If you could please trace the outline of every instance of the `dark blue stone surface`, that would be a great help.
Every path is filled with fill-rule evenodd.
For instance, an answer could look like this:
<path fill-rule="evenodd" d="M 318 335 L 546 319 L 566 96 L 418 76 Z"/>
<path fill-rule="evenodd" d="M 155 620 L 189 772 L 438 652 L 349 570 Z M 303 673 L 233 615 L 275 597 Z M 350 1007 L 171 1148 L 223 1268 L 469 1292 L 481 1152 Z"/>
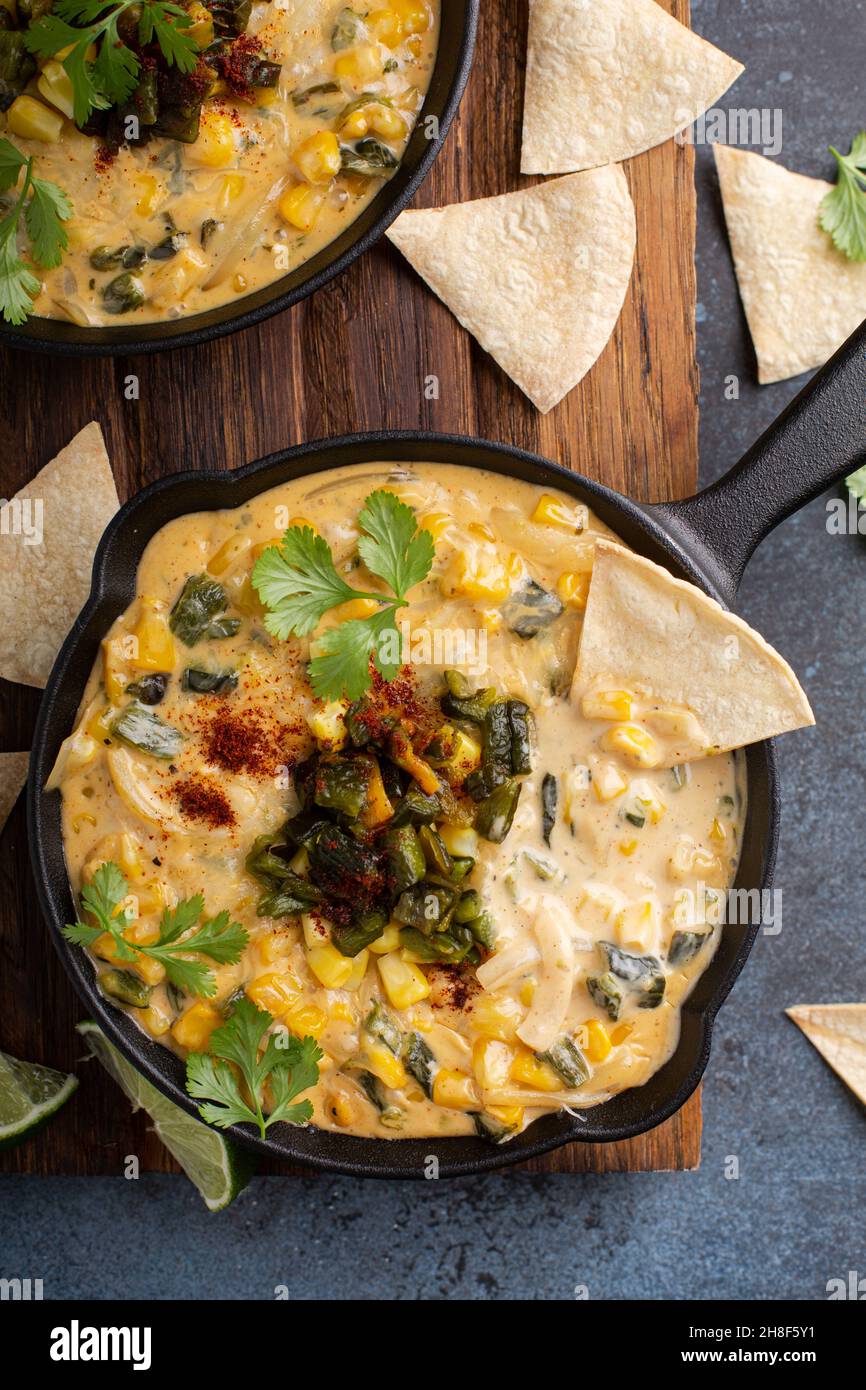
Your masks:
<path fill-rule="evenodd" d="M 866 556 L 863 539 L 828 535 L 823 500 L 782 526 L 753 561 L 741 591 L 741 612 L 792 661 L 812 697 L 819 727 L 782 739 L 779 751 L 785 798 L 778 883 L 783 892 L 783 930 L 761 941 L 719 1020 L 704 1092 L 704 1159 L 699 1173 L 536 1178 L 513 1175 L 446 1184 L 357 1183 L 341 1179 L 261 1179 L 226 1213 L 211 1217 L 184 1179 L 4 1179 L 0 1185 L 1 1275 L 44 1279 L 46 1297 L 271 1298 L 278 1284 L 300 1298 L 573 1298 L 575 1287 L 586 1285 L 591 1298 L 825 1298 L 827 1279 L 866 1268 L 866 1114 L 782 1013 L 786 1004 L 866 998 L 866 871 L 861 839 L 866 740 L 860 697 L 864 683 Z M 828 144 L 845 145 L 862 124 L 865 0 L 693 0 L 694 27 L 748 65 L 725 104 L 783 110 L 782 163 L 810 175 L 832 177 Z M 702 380 L 701 472 L 706 482 L 729 466 L 775 417 L 802 382 L 760 388 L 725 240 L 711 153 L 699 151 L 699 333 Z M 733 373 L 740 379 L 739 400 L 724 399 L 724 380 Z"/>

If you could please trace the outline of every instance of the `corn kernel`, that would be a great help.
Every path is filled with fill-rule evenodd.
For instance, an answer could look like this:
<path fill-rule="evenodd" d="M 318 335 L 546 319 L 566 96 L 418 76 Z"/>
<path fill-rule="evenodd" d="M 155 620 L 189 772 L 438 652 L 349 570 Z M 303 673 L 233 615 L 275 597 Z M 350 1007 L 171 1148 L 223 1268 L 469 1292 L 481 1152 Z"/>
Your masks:
<path fill-rule="evenodd" d="M 330 611 L 330 616 L 336 617 L 336 623 L 341 624 L 348 621 L 367 619 L 379 611 L 380 605 L 376 600 L 365 598 L 352 599 L 336 606 Z"/>
<path fill-rule="evenodd" d="M 319 535 L 318 528 L 307 518 L 301 515 L 296 515 L 289 520 L 289 529 L 308 529 L 312 531 L 314 535 Z M 265 548 L 271 543 L 267 543 Z"/>
<path fill-rule="evenodd" d="M 327 1027 L 328 1019 L 325 1011 L 315 1004 L 299 1003 L 290 1008 L 284 1016 L 284 1021 L 294 1036 L 303 1037 L 308 1035 L 318 1039 Z"/>
<path fill-rule="evenodd" d="M 562 1085 L 561 1079 L 548 1064 L 541 1061 L 530 1050 L 521 1048 L 511 1064 L 510 1075 L 513 1080 L 532 1089 L 552 1092 L 561 1089 Z"/>
<path fill-rule="evenodd" d="M 61 63 L 55 60 L 50 60 L 45 65 L 37 81 L 37 88 L 42 98 L 70 120 L 74 117 L 73 88 L 71 79 Z"/>
<path fill-rule="evenodd" d="M 487 1113 L 510 1129 L 518 1131 L 522 1128 L 525 1110 L 523 1106 L 516 1105 L 487 1107 Z"/>
<path fill-rule="evenodd" d="M 357 45 L 348 52 L 339 54 L 334 63 L 334 71 L 338 79 L 345 80 L 355 87 L 363 87 L 380 79 L 383 71 L 378 45 L 370 43 L 363 43 Z"/>
<path fill-rule="evenodd" d="M 524 1010 L 516 1000 L 509 996 L 492 993 L 483 993 L 473 1001 L 471 1017 L 474 1030 L 483 1037 L 495 1039 L 505 1042 L 512 1041 L 516 1036 L 516 1031 L 524 1016 Z"/>
<path fill-rule="evenodd" d="M 138 1012 L 137 1019 L 149 1034 L 154 1037 L 160 1037 L 168 1032 L 172 1024 L 172 1014 L 162 1005 L 154 1004 Z"/>
<path fill-rule="evenodd" d="M 614 1046 L 621 1046 L 628 1038 L 632 1033 L 634 1025 L 629 1022 L 620 1024 L 613 1031 L 611 1035 L 611 1041 Z"/>
<path fill-rule="evenodd" d="M 592 574 L 576 572 L 563 572 L 559 577 L 556 584 L 557 595 L 565 606 L 578 610 L 582 610 L 586 608 Z"/>
<path fill-rule="evenodd" d="M 329 1086 L 327 1094 L 326 1108 L 336 1124 L 343 1128 L 348 1128 L 355 1124 L 358 1113 L 358 1100 L 357 1093 L 346 1084 L 335 1080 Z"/>
<path fill-rule="evenodd" d="M 386 8 L 379 10 L 375 10 L 366 17 L 365 23 L 370 34 L 379 42 L 392 49 L 398 47 L 404 38 L 404 31 L 399 16 L 394 9 Z"/>
<path fill-rule="evenodd" d="M 187 11 L 191 22 L 185 31 L 186 35 L 200 51 L 207 49 L 214 40 L 214 21 L 212 13 L 203 4 L 193 3 Z"/>
<path fill-rule="evenodd" d="M 336 989 L 344 988 L 352 973 L 354 963 L 352 958 L 343 955 L 329 941 L 307 949 L 307 964 L 319 982 L 327 988 Z"/>
<path fill-rule="evenodd" d="M 127 681 L 123 671 L 126 662 L 124 641 L 119 638 L 110 638 L 102 641 L 103 675 L 103 684 L 109 699 L 116 704 L 120 703 L 125 692 Z"/>
<path fill-rule="evenodd" d="M 311 184 L 328 183 L 340 171 L 341 159 L 339 141 L 334 131 L 321 130 L 314 133 L 293 150 L 294 161 L 304 178 Z"/>
<path fill-rule="evenodd" d="M 519 988 L 518 995 L 521 1003 L 528 1008 L 532 1004 L 537 988 L 537 982 L 534 977 L 530 977 L 523 982 Z"/>
<path fill-rule="evenodd" d="M 183 297 L 205 278 L 210 268 L 210 264 L 206 255 L 194 247 L 188 246 L 181 250 L 158 271 L 154 274 L 151 284 L 151 304 L 158 309 L 175 306 Z"/>
<path fill-rule="evenodd" d="M 329 1006 L 327 1010 L 328 1017 L 331 1021 L 338 1022 L 343 1022 L 352 1025 L 356 1022 L 356 1015 L 352 1006 L 348 1001 L 337 998 Z"/>
<path fill-rule="evenodd" d="M 351 959 L 353 963 L 353 968 L 343 988 L 349 991 L 356 991 L 360 986 L 365 976 L 369 959 L 369 949 L 364 949 Z"/>
<path fill-rule="evenodd" d="M 137 215 L 142 218 L 148 218 L 152 216 L 162 191 L 160 183 L 154 175 L 145 173 L 137 176 L 133 181 L 134 185 L 139 194 L 135 209 Z"/>
<path fill-rule="evenodd" d="M 193 1004 L 172 1027 L 171 1032 L 176 1042 L 189 1051 L 200 1052 L 207 1050 L 211 1034 L 222 1022 L 221 1014 L 210 1004 L 200 1000 Z"/>
<path fill-rule="evenodd" d="M 587 693 L 582 700 L 582 713 L 586 719 L 595 719 L 627 721 L 631 719 L 633 698 L 630 692 L 623 690 L 603 690 Z"/>
<path fill-rule="evenodd" d="M 444 824 L 439 827 L 438 833 L 450 855 L 457 857 L 475 857 L 478 849 L 478 834 L 472 827 Z"/>
<path fill-rule="evenodd" d="M 443 593 L 447 596 L 466 597 L 493 600 L 501 600 L 507 597 L 512 587 L 512 577 L 498 555 L 485 552 L 470 553 L 465 550 L 456 552 L 440 582 Z"/>
<path fill-rule="evenodd" d="M 708 837 L 718 842 L 724 842 L 727 837 L 727 832 L 725 826 L 718 818 L 714 818 Z"/>
<path fill-rule="evenodd" d="M 351 111 L 342 124 L 341 131 L 347 139 L 355 139 L 363 137 L 369 132 L 370 124 L 364 107 Z"/>
<path fill-rule="evenodd" d="M 585 1026 L 586 1039 L 585 1048 L 589 1060 L 595 1063 L 600 1063 L 604 1061 L 613 1049 L 611 1039 L 604 1024 L 600 1020 L 590 1019 Z"/>
<path fill-rule="evenodd" d="M 628 783 L 613 763 L 605 763 L 594 767 L 592 771 L 592 786 L 598 800 L 602 802 L 610 801 L 627 791 Z"/>
<path fill-rule="evenodd" d="M 271 932 L 258 939 L 257 945 L 263 962 L 267 964 L 275 964 L 285 960 L 291 951 L 293 944 L 292 935 L 286 932 Z"/>
<path fill-rule="evenodd" d="M 657 766 L 659 758 L 657 746 L 651 735 L 639 725 L 632 723 L 624 723 L 606 731 L 600 742 L 605 751 L 618 753 L 637 766 L 649 768 Z"/>
<path fill-rule="evenodd" d="M 657 949 L 661 922 L 661 916 L 658 904 L 652 898 L 631 903 L 617 915 L 615 924 L 618 943 L 627 949 L 643 953 L 649 953 Z"/>
<path fill-rule="evenodd" d="M 63 117 L 56 111 L 28 95 L 20 95 L 12 103 L 7 112 L 7 127 L 9 132 L 22 138 L 47 143 L 55 143 L 60 140 L 63 128 Z"/>
<path fill-rule="evenodd" d="M 482 608 L 478 610 L 478 614 L 483 627 L 488 631 L 494 633 L 500 631 L 504 624 L 503 616 L 500 610 L 493 608 Z"/>
<path fill-rule="evenodd" d="M 470 534 L 478 538 L 491 543 L 496 542 L 496 536 L 492 528 L 484 522 L 470 522 L 467 528 Z"/>
<path fill-rule="evenodd" d="M 202 115 L 198 137 L 194 144 L 187 147 L 186 156 L 189 162 L 205 167 L 220 168 L 230 164 L 235 155 L 235 137 L 233 124 L 229 117 L 210 110 Z"/>
<path fill-rule="evenodd" d="M 399 1010 L 408 1008 L 429 996 L 431 988 L 426 977 L 417 965 L 403 959 L 400 953 L 394 952 L 378 958 L 378 969 L 388 998 L 393 1007 Z"/>
<path fill-rule="evenodd" d="M 544 494 L 539 500 L 532 515 L 532 521 L 574 534 L 578 533 L 584 529 L 586 524 L 586 508 L 570 505 L 550 494 Z"/>
<path fill-rule="evenodd" d="M 385 929 L 382 935 L 370 944 L 369 949 L 374 955 L 386 955 L 393 951 L 399 950 L 400 944 L 400 928 L 399 924 L 391 922 Z"/>
<path fill-rule="evenodd" d="M 136 670 L 170 672 L 175 662 L 174 640 L 170 628 L 165 605 L 160 601 L 143 596 L 140 602 L 140 615 L 134 631 L 137 646 L 130 658 L 130 663 Z"/>
<path fill-rule="evenodd" d="M 221 576 L 247 555 L 251 548 L 251 538 L 240 534 L 235 534 L 228 537 L 220 546 L 207 563 L 207 570 L 215 576 Z"/>
<path fill-rule="evenodd" d="M 404 119 L 398 111 L 382 103 L 376 103 L 371 109 L 369 117 L 369 123 L 375 134 L 385 140 L 394 141 L 405 137 L 407 127 Z"/>
<path fill-rule="evenodd" d="M 446 1108 L 467 1111 L 478 1110 L 480 1103 L 480 1097 L 474 1080 L 465 1073 L 443 1067 L 438 1070 L 434 1078 L 432 1099 L 436 1105 Z"/>
<path fill-rule="evenodd" d="M 323 191 L 308 184 L 297 184 L 285 192 L 279 201 L 278 208 L 280 215 L 289 225 L 302 232 L 309 232 L 315 224 L 324 203 L 325 195 Z"/>
<path fill-rule="evenodd" d="M 480 1038 L 473 1045 L 472 1057 L 474 1074 L 481 1090 L 492 1090 L 504 1087 L 509 1080 L 511 1064 L 514 1058 L 514 1051 L 505 1043 L 496 1039 Z"/>
<path fill-rule="evenodd" d="M 425 530 L 431 534 L 435 543 L 443 538 L 454 523 L 454 519 L 449 513 L 436 512 L 427 514 L 419 520 L 419 528 Z"/>
<path fill-rule="evenodd" d="M 342 699 L 327 702 L 307 717 L 308 727 L 319 745 L 330 750 L 337 750 L 343 747 L 347 738 L 344 716 L 348 708 L 348 703 Z"/>
<path fill-rule="evenodd" d="M 218 198 L 218 211 L 227 211 L 231 204 L 238 199 L 246 186 L 246 179 L 243 174 L 234 172 L 227 175 L 223 178 Z"/>
<path fill-rule="evenodd" d="M 635 852 L 638 847 L 638 840 L 633 838 L 628 839 L 623 839 L 619 844 L 619 852 L 625 857 L 631 857 Z"/>
<path fill-rule="evenodd" d="M 247 996 L 261 1009 L 269 1013 L 275 1018 L 281 1019 L 296 1002 L 301 991 L 301 984 L 291 972 L 274 972 L 264 973 L 248 984 L 245 989 Z"/>
<path fill-rule="evenodd" d="M 392 7 L 398 16 L 404 33 L 408 35 L 420 34 L 426 31 L 430 26 L 431 18 L 429 7 L 423 0 L 392 0 Z"/>
<path fill-rule="evenodd" d="M 363 1055 L 366 1066 L 383 1084 L 392 1089 L 400 1089 L 407 1084 L 407 1074 L 402 1062 L 381 1043 L 375 1040 L 367 1040 Z"/>

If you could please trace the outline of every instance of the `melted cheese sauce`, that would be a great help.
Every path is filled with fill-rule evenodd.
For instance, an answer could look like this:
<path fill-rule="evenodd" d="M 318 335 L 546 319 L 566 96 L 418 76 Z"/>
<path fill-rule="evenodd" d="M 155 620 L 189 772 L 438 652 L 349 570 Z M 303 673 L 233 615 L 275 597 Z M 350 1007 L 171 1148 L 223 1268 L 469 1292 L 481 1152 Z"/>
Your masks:
<path fill-rule="evenodd" d="M 348 228 L 383 185 L 383 178 L 349 172 L 310 181 L 296 155 L 319 132 L 334 132 L 344 146 L 365 136 L 377 138 L 399 162 L 424 101 L 438 46 L 439 0 L 420 0 L 424 29 L 396 34 L 362 25 L 352 47 L 335 52 L 331 39 L 337 17 L 347 6 L 340 0 L 274 0 L 254 5 L 248 32 L 262 40 L 263 56 L 283 64 L 278 88 L 256 90 L 256 105 L 217 95 L 204 103 L 199 139 L 193 145 L 157 138 L 142 146 L 124 146 L 107 167 L 97 163 L 98 143 L 64 120 L 62 137 L 55 145 L 14 137 L 23 154 L 34 156 L 36 176 L 58 183 L 73 202 L 68 249 L 59 268 L 41 272 L 43 286 L 33 313 L 89 326 L 153 322 L 205 312 L 259 290 L 303 264 Z M 90 258 L 100 248 L 154 248 L 175 230 L 181 233 L 182 248 L 168 260 L 152 258 L 133 271 L 146 295 L 141 306 L 125 312 L 110 312 L 104 292 L 124 267 L 95 269 Z M 345 126 L 345 112 L 366 95 L 367 130 Z M 288 221 L 283 199 L 295 189 L 305 194 Z"/>
<path fill-rule="evenodd" d="M 114 624 L 81 706 L 79 737 L 94 736 L 61 770 L 64 845 L 73 890 L 102 861 L 121 862 L 139 906 L 139 931 L 153 933 L 162 905 L 203 891 L 208 915 L 227 909 L 251 937 L 239 964 L 217 967 L 217 996 L 209 1005 L 171 996 L 156 969 L 149 1008 L 130 1012 L 158 1040 L 184 1055 L 183 1039 L 202 1048 L 232 994 L 263 981 L 290 981 L 283 1021 L 293 1032 L 315 1032 L 326 1055 L 313 1099 L 315 1125 L 384 1138 L 472 1133 L 473 1111 L 483 1109 L 517 1132 L 550 1108 L 592 1106 L 626 1088 L 641 1085 L 670 1057 L 678 1041 L 681 1005 L 716 949 L 720 928 L 711 926 L 698 954 L 680 965 L 665 961 L 673 933 L 700 924 L 701 884 L 718 893 L 734 880 L 745 808 L 744 780 L 734 755 L 713 756 L 674 771 L 642 768 L 599 747 L 611 721 L 584 718 L 569 694 L 582 618 L 579 596 L 552 625 L 529 640 L 518 637 L 502 622 L 501 601 L 477 593 L 501 569 L 513 589 L 530 577 L 547 590 L 578 591 L 591 571 L 595 539 L 611 533 L 588 513 L 580 533 L 532 519 L 541 494 L 527 484 L 456 466 L 418 464 L 391 471 L 375 465 L 317 475 L 267 492 L 238 510 L 187 515 L 168 524 L 150 541 L 140 564 L 135 602 Z M 304 676 L 310 643 L 269 638 L 249 578 L 256 550 L 301 516 L 318 528 L 358 588 L 372 581 L 357 560 L 355 518 L 368 492 L 387 483 L 438 533 L 435 566 L 406 609 L 412 646 L 420 688 L 438 696 L 454 650 L 436 660 L 435 637 L 477 641 L 470 681 L 525 700 L 534 711 L 538 740 L 513 825 L 502 845 L 478 841 L 476 866 L 465 884 L 478 889 L 496 924 L 495 952 L 480 969 L 485 989 L 464 966 L 458 983 L 450 970 L 424 965 L 430 996 L 401 1012 L 387 998 L 375 951 L 367 952 L 346 988 L 325 988 L 308 967 L 310 943 L 297 919 L 269 920 L 255 915 L 260 888 L 243 869 L 254 838 L 277 829 L 291 812 L 292 786 L 277 766 L 313 749 L 307 721 L 317 708 Z M 212 567 L 242 622 L 236 637 L 176 650 L 168 693 L 154 712 L 186 735 L 182 749 L 171 766 L 105 738 L 105 723 L 140 670 L 127 659 L 147 613 L 168 612 L 188 576 Z M 385 1123 L 353 1078 L 353 1063 L 370 1052 L 364 1023 L 375 1000 L 382 1000 L 403 1031 L 418 1030 L 441 1068 L 465 1079 L 457 1104 L 434 1104 L 408 1076 L 384 1092 L 400 1124 Z M 659 958 L 666 988 L 659 1008 L 640 1007 L 640 996 L 624 985 L 620 1017 L 613 1022 L 586 985 L 606 970 L 600 941 Z M 230 772 L 214 763 L 214 731 L 226 709 L 265 728 L 274 766 Z M 554 1032 L 573 1037 L 590 1063 L 590 1079 L 571 1087 L 533 1055 L 552 1016 Z M 236 824 L 213 829 L 183 814 L 183 782 L 203 773 L 224 791 Z M 179 688 L 183 666 L 238 669 L 239 688 L 227 696 L 196 696 Z M 557 777 L 558 810 L 548 846 L 543 840 L 541 786 L 545 773 Z M 574 515 L 574 501 L 558 496 L 567 517 Z"/>

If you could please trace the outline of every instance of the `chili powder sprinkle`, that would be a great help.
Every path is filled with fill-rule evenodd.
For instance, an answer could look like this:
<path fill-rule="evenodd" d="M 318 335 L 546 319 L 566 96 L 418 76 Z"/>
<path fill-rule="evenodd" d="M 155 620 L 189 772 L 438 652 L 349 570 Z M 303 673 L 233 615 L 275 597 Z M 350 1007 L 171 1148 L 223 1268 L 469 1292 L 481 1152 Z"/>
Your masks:
<path fill-rule="evenodd" d="M 222 790 L 214 783 L 202 778 L 189 778 L 176 788 L 179 806 L 183 814 L 190 819 L 201 821 L 214 828 L 234 825 L 236 821 L 232 807 Z"/>

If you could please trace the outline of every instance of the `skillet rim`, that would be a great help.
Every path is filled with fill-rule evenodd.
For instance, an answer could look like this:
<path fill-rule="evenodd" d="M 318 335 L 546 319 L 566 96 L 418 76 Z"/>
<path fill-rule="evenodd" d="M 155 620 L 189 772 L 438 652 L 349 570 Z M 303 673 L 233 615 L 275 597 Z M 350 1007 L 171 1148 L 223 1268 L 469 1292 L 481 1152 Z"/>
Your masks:
<path fill-rule="evenodd" d="M 517 446 L 469 436 L 424 430 L 386 430 L 357 433 L 290 446 L 233 470 L 186 470 L 156 480 L 132 496 L 110 521 L 95 553 L 91 594 L 60 650 L 46 686 L 33 737 L 27 795 L 27 821 L 32 865 L 40 906 L 55 948 L 77 992 L 113 1044 L 165 1095 L 195 1117 L 195 1104 L 181 1087 L 181 1060 L 142 1033 L 128 1015 L 111 1007 L 96 989 L 94 972 L 84 951 L 70 947 L 59 931 L 73 902 L 66 881 L 63 911 L 52 887 L 46 840 L 51 836 L 51 798 L 42 789 L 60 741 L 68 732 L 68 722 L 56 736 L 54 712 L 67 668 L 110 595 L 106 593 L 115 542 L 131 527 L 136 568 L 148 539 L 170 519 L 164 516 L 142 541 L 135 524 L 152 499 L 174 491 L 227 491 L 225 506 L 234 506 L 279 484 L 276 478 L 246 492 L 245 484 L 263 474 L 308 460 L 315 466 L 295 471 L 291 480 L 333 468 L 385 462 L 455 462 L 453 452 L 484 455 L 484 461 L 466 465 L 529 481 L 529 473 L 581 499 L 592 498 L 599 513 L 617 512 L 616 534 L 650 540 L 643 553 L 654 550 L 714 598 L 722 597 L 693 556 L 669 535 L 650 504 L 639 504 L 600 483 Z M 697 1026 L 690 1067 L 661 1103 L 637 1120 L 603 1124 L 587 1132 L 583 1122 L 561 1114 L 538 1119 L 525 1134 L 499 1147 L 470 1136 L 448 1137 L 439 1162 L 439 1177 L 465 1176 L 507 1168 L 573 1142 L 612 1143 L 648 1132 L 677 1112 L 697 1087 L 709 1059 L 715 1018 L 750 954 L 760 923 L 749 926 L 709 998 L 699 1007 L 692 1001 L 719 960 L 718 951 L 683 1006 L 683 1017 Z M 384 1140 L 342 1135 L 311 1127 L 264 1140 L 233 1127 L 225 1134 L 260 1154 L 342 1175 L 421 1179 L 435 1139 Z M 759 852 L 759 890 L 771 887 L 778 840 L 779 788 L 772 740 L 747 748 L 749 794 L 742 854 L 748 845 L 754 775 L 766 784 L 766 829 Z M 592 1110 L 596 1114 L 640 1095 L 646 1087 L 633 1087 Z M 672 1056 L 645 1084 L 658 1083 L 684 1048 L 685 1026 Z M 199 507 L 185 501 L 174 516 L 215 508 L 211 500 Z M 362 453 L 348 462 L 330 455 Z M 458 1146 L 463 1155 L 446 1156 Z"/>
<path fill-rule="evenodd" d="M 443 50 L 444 25 L 440 24 L 439 42 L 428 91 L 400 165 L 356 219 L 305 263 L 238 301 L 250 306 L 234 314 L 229 303 L 173 321 L 87 328 L 60 320 L 32 316 L 23 325 L 13 326 L 0 321 L 0 347 L 17 348 L 45 355 L 71 358 L 136 356 L 194 347 L 251 328 L 307 299 L 345 271 L 356 260 L 373 248 L 423 184 L 440 154 L 463 97 L 474 60 L 481 0 L 441 0 L 442 6 L 451 3 L 460 7 L 452 51 Z M 435 107 L 429 95 L 440 70 L 445 74 L 445 89 Z M 439 121 L 436 139 L 427 139 L 422 132 L 423 119 L 433 116 Z M 289 289 L 278 288 L 298 276 L 298 281 Z M 334 251 L 346 239 L 345 250 Z M 308 267 L 313 267 L 305 277 L 302 272 Z"/>

